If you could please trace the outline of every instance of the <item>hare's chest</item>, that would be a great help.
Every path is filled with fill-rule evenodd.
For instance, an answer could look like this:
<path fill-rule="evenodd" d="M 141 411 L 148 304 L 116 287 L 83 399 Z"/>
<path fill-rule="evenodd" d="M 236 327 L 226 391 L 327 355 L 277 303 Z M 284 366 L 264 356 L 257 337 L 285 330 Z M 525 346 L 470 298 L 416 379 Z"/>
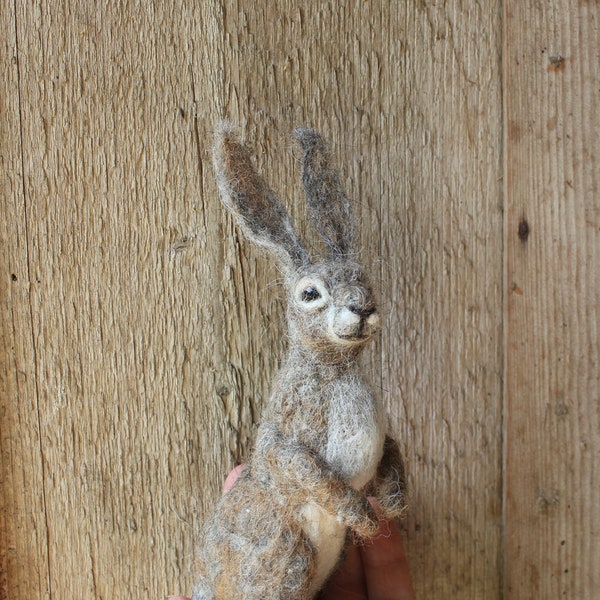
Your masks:
<path fill-rule="evenodd" d="M 363 384 L 353 378 L 337 382 L 331 390 L 329 409 L 326 454 L 326 459 L 330 466 L 344 477 L 357 489 L 364 487 L 374 476 L 382 455 L 385 436 L 384 420 L 381 408 Z"/>

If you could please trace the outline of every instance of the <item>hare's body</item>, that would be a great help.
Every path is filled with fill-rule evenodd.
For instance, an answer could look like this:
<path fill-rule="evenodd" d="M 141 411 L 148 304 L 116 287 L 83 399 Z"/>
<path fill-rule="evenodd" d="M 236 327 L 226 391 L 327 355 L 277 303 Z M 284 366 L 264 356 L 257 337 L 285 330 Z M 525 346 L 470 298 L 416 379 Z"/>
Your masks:
<path fill-rule="evenodd" d="M 391 518 L 399 515 L 403 506 L 403 472 L 397 445 L 385 434 L 383 411 L 360 379 L 356 359 L 367 340 L 377 331 L 379 320 L 371 290 L 362 269 L 352 260 L 352 234 L 350 204 L 339 187 L 337 175 L 328 165 L 328 154 L 318 133 L 304 129 L 296 132 L 305 151 L 303 179 L 312 220 L 329 247 L 332 258 L 314 264 L 291 225 L 286 210 L 251 165 L 248 155 L 228 127 L 221 129 L 217 142 L 215 162 L 222 199 L 250 239 L 274 252 L 284 273 L 288 297 L 289 350 L 264 411 L 251 461 L 232 489 L 221 499 L 216 512 L 205 527 L 200 560 L 202 577 L 193 600 L 310 600 L 320 590 L 341 557 L 349 529 L 362 536 L 374 535 L 378 525 L 376 514 L 366 498 L 367 491 L 376 497 L 384 515 Z"/>
<path fill-rule="evenodd" d="M 385 425 L 382 410 L 362 380 L 356 363 L 336 365 L 326 365 L 309 359 L 296 349 L 288 358 L 276 383 L 264 416 L 265 421 L 275 426 L 284 436 L 305 446 L 355 489 L 360 490 L 373 479 L 382 455 L 385 436 Z M 261 436 L 259 431 L 256 447 L 260 448 Z"/>
<path fill-rule="evenodd" d="M 360 490 L 373 479 L 382 456 L 385 434 L 383 414 L 379 406 L 361 380 L 356 364 L 336 366 L 325 366 L 318 362 L 312 362 L 297 351 L 282 369 L 282 376 L 276 387 L 265 416 L 269 424 L 275 426 L 288 438 L 306 447 L 334 472 L 356 490 Z M 319 589 L 338 561 L 345 543 L 347 527 L 338 517 L 322 508 L 317 500 L 299 504 L 300 523 L 315 551 L 315 570 L 310 597 Z M 260 429 L 256 446 L 261 447 Z"/>
<path fill-rule="evenodd" d="M 218 589 L 224 591 L 216 598 L 309 599 L 320 589 L 339 559 L 345 544 L 348 526 L 336 513 L 323 507 L 332 503 L 331 488 L 319 486 L 331 474 L 334 487 L 344 481 L 358 491 L 374 478 L 383 454 L 385 435 L 382 411 L 360 379 L 356 364 L 331 366 L 308 360 L 299 351 L 290 355 L 277 380 L 262 424 L 259 428 L 253 457 L 244 474 L 229 493 L 223 497 L 207 539 L 220 547 L 225 543 L 230 549 L 225 563 L 221 554 L 206 557 L 205 572 L 212 572 Z M 287 556 L 292 548 L 300 568 L 290 573 L 288 560 L 278 561 Z M 306 479 L 318 478 L 313 489 L 298 479 L 298 471 Z M 295 473 L 273 475 L 280 465 Z M 260 564 L 268 564 L 268 580 L 266 580 Z M 250 498 L 252 518 L 244 511 Z M 245 581 L 246 588 L 236 592 L 240 581 Z M 248 581 L 248 573 L 257 573 L 256 580 Z"/>

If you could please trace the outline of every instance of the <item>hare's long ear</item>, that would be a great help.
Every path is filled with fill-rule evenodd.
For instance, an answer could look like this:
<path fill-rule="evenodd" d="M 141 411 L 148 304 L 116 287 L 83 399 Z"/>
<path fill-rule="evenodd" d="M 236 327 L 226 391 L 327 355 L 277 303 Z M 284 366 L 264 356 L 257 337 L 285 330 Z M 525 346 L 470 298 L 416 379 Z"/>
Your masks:
<path fill-rule="evenodd" d="M 353 218 L 350 199 L 346 196 L 340 186 L 338 174 L 330 163 L 330 153 L 320 134 L 311 129 L 296 128 L 293 132 L 304 150 L 302 180 L 305 190 L 309 213 L 315 224 L 318 231 L 329 247 L 334 258 L 346 257 L 353 252 Z"/>
<path fill-rule="evenodd" d="M 217 128 L 213 159 L 216 172 L 218 185 L 223 203 L 235 217 L 237 222 L 248 238 L 257 244 L 267 248 L 276 254 L 283 268 L 289 271 L 308 263 L 308 254 L 292 226 L 289 215 L 275 194 L 261 176 L 257 173 L 252 165 L 249 154 L 228 123 L 223 123 Z"/>

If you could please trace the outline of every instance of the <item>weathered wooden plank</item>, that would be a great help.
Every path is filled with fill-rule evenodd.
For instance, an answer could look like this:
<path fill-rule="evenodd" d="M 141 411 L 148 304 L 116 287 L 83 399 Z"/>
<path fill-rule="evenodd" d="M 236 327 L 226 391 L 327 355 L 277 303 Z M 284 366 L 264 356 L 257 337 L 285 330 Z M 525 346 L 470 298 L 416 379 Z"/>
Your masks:
<path fill-rule="evenodd" d="M 600 455 L 600 350 L 598 332 L 600 285 L 600 217 L 598 164 L 600 160 L 600 6 L 594 2 L 568 2 L 542 3 L 509 1 L 505 2 L 506 234 L 506 431 L 505 582 L 507 598 L 593 598 L 600 587 L 600 502 L 598 494 L 598 462 Z"/>
<path fill-rule="evenodd" d="M 332 140 L 348 192 L 358 200 L 359 237 L 389 317 L 366 365 L 382 392 L 408 459 L 412 490 L 405 532 L 417 589 L 423 597 L 500 597 L 501 291 L 502 260 L 500 166 L 500 3 L 306 5 L 289 1 L 244 7 L 235 2 L 131 7 L 125 3 L 96 12 L 88 3 L 15 3 L 17 14 L 2 12 L 4 85 L 11 93 L 2 96 L 2 212 L 2 321 L 1 504 L 2 566 L 0 588 L 12 597 L 69 597 L 74 589 L 89 597 L 126 597 L 129 589 L 158 596 L 192 587 L 193 532 L 213 498 L 223 471 L 246 455 L 260 408 L 285 345 L 277 272 L 240 240 L 217 204 L 208 155 L 213 121 L 225 115 L 245 124 L 261 168 L 288 202 L 304 233 L 309 233 L 288 134 L 295 124 L 315 125 Z M 508 597 L 589 597 L 598 586 L 598 501 L 593 494 L 598 453 L 598 203 L 598 8 L 594 3 L 538 5 L 508 2 L 505 15 L 506 169 L 506 590 Z M 18 98 L 15 22 L 19 30 L 20 120 Z M 19 119 L 23 125 L 23 171 Z"/>
<path fill-rule="evenodd" d="M 15 325 L 15 338 L 34 338 L 38 388 L 22 391 L 38 410 L 41 441 L 31 447 L 43 462 L 48 546 L 41 530 L 41 550 L 48 555 L 51 598 L 96 598 L 159 597 L 191 585 L 195 520 L 215 490 L 213 469 L 218 469 L 229 432 L 210 378 L 220 342 L 220 294 L 211 277 L 219 258 L 217 207 L 205 202 L 208 147 L 221 93 L 218 60 L 220 7 L 208 1 L 191 8 L 184 3 L 143 4 L 111 3 L 99 7 L 86 1 L 65 3 L 33 2 L 16 3 L 21 77 L 21 108 L 31 298 L 23 297 L 23 308 L 32 308 L 30 329 L 25 317 Z M 23 572 L 9 572 L 10 598 L 43 597 L 24 578 L 31 569 L 45 567 L 34 555 Z M 25 422 L 11 427 L 12 436 L 30 436 Z M 202 431 L 203 422 L 209 422 L 213 430 Z"/>
<path fill-rule="evenodd" d="M 40 436 L 36 390 L 36 360 L 33 345 L 29 290 L 30 276 L 28 260 L 27 209 L 24 196 L 19 104 L 19 87 L 20 68 L 16 36 L 14 7 L 10 4 L 0 12 L 0 71 L 1 75 L 0 96 L 0 598 L 46 598 L 48 593 L 47 526 L 45 514 L 45 495 L 40 449 Z"/>
<path fill-rule="evenodd" d="M 383 342 L 384 388 L 408 458 L 411 491 L 407 524 L 408 546 L 419 598 L 501 598 L 500 562 L 501 528 L 502 295 L 501 72 L 500 2 L 482 3 L 416 3 L 397 17 L 390 12 L 385 36 L 398 41 L 386 61 L 389 65 L 382 94 L 385 122 L 381 137 L 384 242 L 384 279 L 391 289 L 390 318 Z"/>

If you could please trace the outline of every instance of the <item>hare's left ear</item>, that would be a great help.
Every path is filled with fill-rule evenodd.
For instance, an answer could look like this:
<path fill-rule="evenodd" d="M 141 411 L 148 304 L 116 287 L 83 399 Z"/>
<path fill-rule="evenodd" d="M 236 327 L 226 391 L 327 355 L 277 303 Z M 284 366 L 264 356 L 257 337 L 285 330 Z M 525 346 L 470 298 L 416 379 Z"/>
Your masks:
<path fill-rule="evenodd" d="M 278 259 L 281 267 L 289 273 L 309 262 L 308 254 L 293 227 L 288 213 L 267 183 L 256 171 L 252 165 L 249 154 L 234 132 L 232 126 L 227 123 L 221 123 L 217 130 L 213 157 L 217 180 L 223 203 L 235 217 L 238 224 L 251 241 L 272 251 Z"/>
<path fill-rule="evenodd" d="M 331 165 L 329 151 L 320 134 L 312 129 L 296 128 L 294 134 L 304 150 L 302 180 L 305 190 L 309 213 L 319 233 L 330 249 L 333 258 L 343 258 L 351 254 L 353 250 L 353 217 L 351 207 L 351 201 L 345 194 L 340 186 L 338 173 Z"/>

